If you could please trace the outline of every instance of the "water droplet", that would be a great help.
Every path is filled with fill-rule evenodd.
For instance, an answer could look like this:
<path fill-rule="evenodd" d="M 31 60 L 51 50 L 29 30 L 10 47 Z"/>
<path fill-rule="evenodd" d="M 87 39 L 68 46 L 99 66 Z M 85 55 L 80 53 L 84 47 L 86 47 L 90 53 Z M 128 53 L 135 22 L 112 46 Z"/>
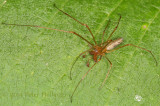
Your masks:
<path fill-rule="evenodd" d="M 142 101 L 142 97 L 138 95 L 135 95 L 135 99 L 134 97 L 135 101 L 141 102 L 139 101 Z"/>

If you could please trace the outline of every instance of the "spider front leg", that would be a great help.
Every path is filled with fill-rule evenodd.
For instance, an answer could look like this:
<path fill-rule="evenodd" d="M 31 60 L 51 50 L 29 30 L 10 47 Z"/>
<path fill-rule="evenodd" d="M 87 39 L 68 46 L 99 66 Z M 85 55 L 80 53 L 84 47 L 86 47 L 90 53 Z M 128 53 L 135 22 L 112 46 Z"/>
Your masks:
<path fill-rule="evenodd" d="M 105 32 L 108 27 L 110 23 L 110 18 L 103 32 L 101 45 L 102 47 L 104 36 Z"/>
<path fill-rule="evenodd" d="M 56 29 L 45 27 L 34 25 L 26 25 L 12 24 L 3 23 L 1 24 L 7 25 L 18 26 L 29 27 L 33 27 L 45 29 L 58 31 L 61 32 L 70 33 L 75 35 L 79 37 L 88 43 L 89 45 L 93 46 L 95 46 L 86 39 L 77 33 L 73 31 L 68 31 L 57 29 Z"/>
<path fill-rule="evenodd" d="M 91 30 L 88 25 L 81 22 L 76 19 L 67 13 L 58 8 L 54 3 L 54 7 L 64 14 L 68 16 L 79 23 L 87 28 L 90 33 L 92 37 L 94 42 L 95 42 L 96 45 L 97 43 L 97 41 L 96 43 L 95 38 Z"/>
<path fill-rule="evenodd" d="M 121 19 L 121 14 L 118 22 L 116 26 L 112 32 L 107 39 L 106 42 L 103 43 L 109 42 L 108 41 L 111 37 L 118 27 Z M 108 44 L 104 45 L 107 46 L 107 45 Z"/>

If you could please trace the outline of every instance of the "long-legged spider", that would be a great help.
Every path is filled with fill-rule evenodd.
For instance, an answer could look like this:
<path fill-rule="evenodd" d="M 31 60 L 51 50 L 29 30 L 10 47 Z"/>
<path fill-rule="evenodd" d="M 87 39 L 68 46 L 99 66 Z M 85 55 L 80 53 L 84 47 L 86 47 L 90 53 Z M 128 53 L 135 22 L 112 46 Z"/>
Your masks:
<path fill-rule="evenodd" d="M 101 60 L 101 59 L 103 55 L 110 64 L 110 66 L 105 78 L 103 82 L 100 87 L 101 89 L 105 83 L 108 76 L 112 67 L 112 62 L 108 59 L 109 58 L 105 56 L 106 53 L 110 53 L 124 47 L 128 46 L 132 46 L 138 48 L 139 48 L 146 51 L 150 53 L 154 59 L 156 63 L 156 65 L 158 64 L 155 57 L 154 56 L 151 51 L 141 47 L 131 44 L 127 44 L 117 48 L 114 48 L 119 45 L 123 42 L 123 38 L 119 38 L 115 40 L 112 40 L 110 39 L 113 34 L 116 30 L 117 29 L 121 19 L 121 15 L 118 22 L 116 26 L 112 32 L 109 36 L 107 40 L 104 43 L 104 40 L 103 40 L 105 32 L 110 22 L 110 19 L 108 22 L 103 32 L 102 39 L 101 43 L 99 44 L 97 44 L 97 43 L 94 36 L 92 32 L 87 24 L 82 23 L 76 19 L 71 16 L 67 13 L 63 11 L 54 5 L 54 7 L 60 11 L 61 12 L 68 16 L 80 24 L 86 27 L 90 33 L 93 39 L 94 43 L 94 44 L 90 42 L 86 39 L 77 33 L 73 31 L 67 31 L 56 29 L 45 27 L 38 26 L 32 25 L 24 25 L 12 24 L 8 24 L 4 23 L 2 24 L 9 25 L 24 26 L 33 27 L 42 28 L 50 30 L 54 30 L 62 32 L 71 33 L 79 37 L 89 44 L 90 46 L 90 48 L 89 49 L 85 51 L 80 54 L 79 55 L 76 59 L 71 67 L 70 74 L 70 79 L 72 79 L 71 76 L 71 72 L 74 65 L 78 59 L 79 57 L 88 52 L 89 54 L 93 56 L 93 59 L 95 63 L 92 65 L 86 73 L 81 79 L 78 83 L 73 92 L 70 99 L 72 103 L 72 99 L 75 92 L 79 85 L 86 76 L 97 63 Z M 86 65 L 89 66 L 89 63 Z"/>

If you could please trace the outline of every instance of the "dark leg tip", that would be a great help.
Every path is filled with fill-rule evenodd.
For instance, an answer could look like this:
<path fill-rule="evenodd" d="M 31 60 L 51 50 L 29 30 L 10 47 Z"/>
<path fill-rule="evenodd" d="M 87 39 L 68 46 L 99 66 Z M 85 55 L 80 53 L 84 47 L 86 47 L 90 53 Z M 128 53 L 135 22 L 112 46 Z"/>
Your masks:
<path fill-rule="evenodd" d="M 70 80 L 72 80 L 72 75 L 70 70 Z"/>
<path fill-rule="evenodd" d="M 72 80 L 72 76 L 70 74 L 70 80 Z"/>
<path fill-rule="evenodd" d="M 56 4 L 54 2 L 53 6 L 56 7 Z"/>
<path fill-rule="evenodd" d="M 72 104 L 72 97 L 70 97 L 71 102 Z"/>
<path fill-rule="evenodd" d="M 70 79 L 71 80 L 72 80 L 71 76 Z"/>

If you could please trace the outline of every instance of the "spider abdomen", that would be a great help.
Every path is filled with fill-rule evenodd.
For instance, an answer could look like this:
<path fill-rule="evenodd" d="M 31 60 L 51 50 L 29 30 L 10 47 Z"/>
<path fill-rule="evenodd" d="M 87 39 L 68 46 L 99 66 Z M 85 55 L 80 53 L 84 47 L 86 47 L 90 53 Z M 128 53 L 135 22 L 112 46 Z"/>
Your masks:
<path fill-rule="evenodd" d="M 106 46 L 106 50 L 111 50 L 115 48 L 115 47 L 119 45 L 123 42 L 123 38 L 119 38 L 117 39 L 112 41 Z"/>

